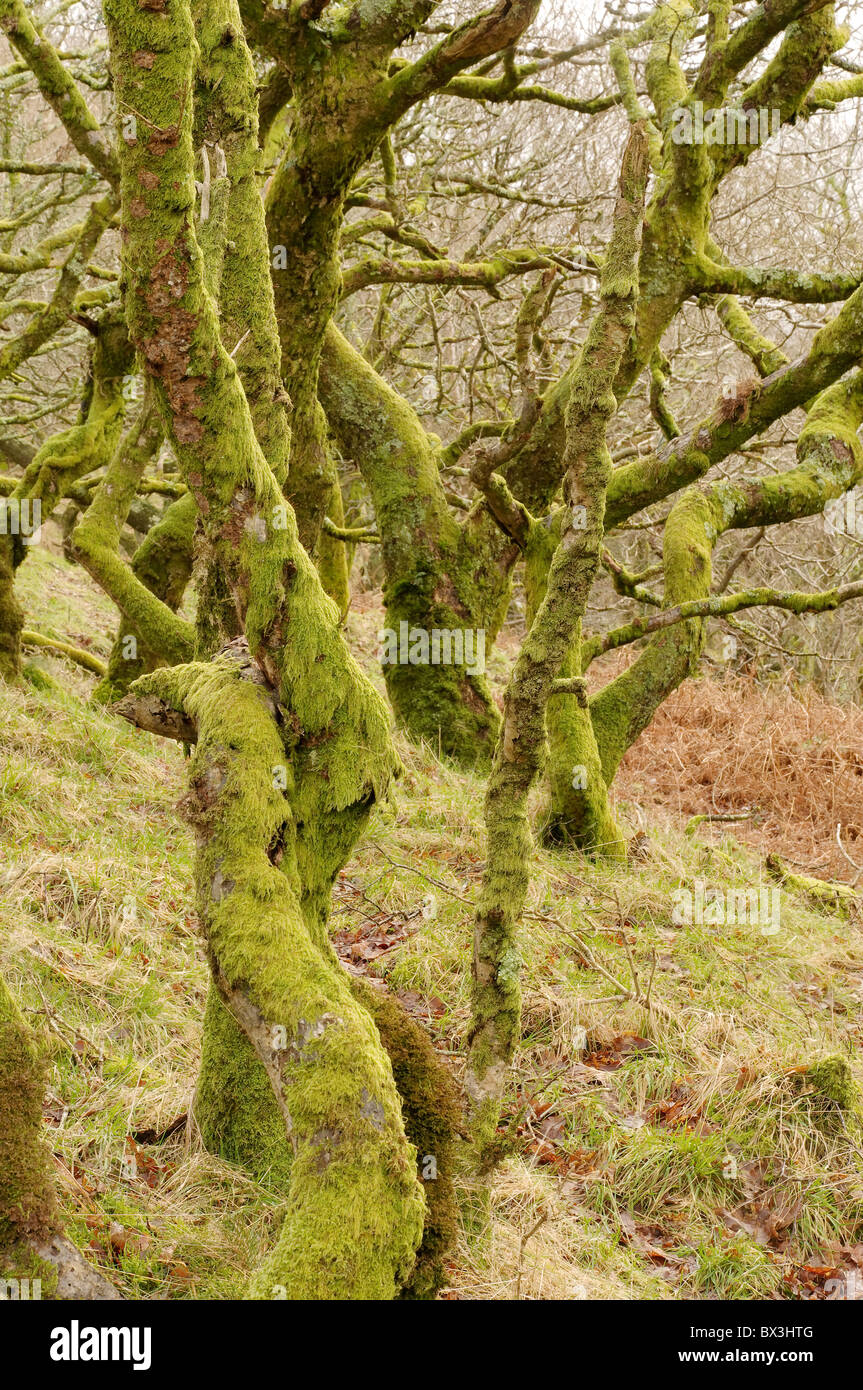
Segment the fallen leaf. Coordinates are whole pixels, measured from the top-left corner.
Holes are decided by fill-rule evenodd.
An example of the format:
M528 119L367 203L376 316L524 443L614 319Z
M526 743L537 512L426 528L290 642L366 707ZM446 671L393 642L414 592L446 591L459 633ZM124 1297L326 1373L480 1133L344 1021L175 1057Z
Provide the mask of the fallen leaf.
M435 996L426 997L415 991L398 992L397 997L408 1014L417 1019L424 1020L442 1017L447 1011L446 1005L442 1000Z
M742 1204L733 1210L718 1208L717 1213L730 1231L747 1234L759 1244L766 1247L779 1248L783 1243L782 1233L792 1225L803 1208L803 1200L795 1199L777 1208L772 1208L764 1202L759 1203L751 1202Z
M649 1040L632 1033L622 1033L608 1043L597 1046L583 1058L583 1064L600 1071L612 1071L618 1069L623 1063L631 1058L657 1051L656 1045Z

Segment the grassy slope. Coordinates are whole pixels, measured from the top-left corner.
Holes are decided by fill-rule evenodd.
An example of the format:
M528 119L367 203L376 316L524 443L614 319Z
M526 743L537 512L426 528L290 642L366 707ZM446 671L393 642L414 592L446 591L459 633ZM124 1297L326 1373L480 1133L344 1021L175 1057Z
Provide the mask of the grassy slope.
M715 887L758 885L759 861L729 837L719 845L665 830L651 837L647 858L618 869L596 868L574 856L537 850L524 943L525 1025L510 1101L512 1151L494 1180L490 1210L463 1192L464 1230L451 1270L451 1297L645 1298L800 1294L799 1266L843 1263L836 1247L863 1233L863 1159L857 1122L802 1090L791 1069L838 1050L860 1071L863 938L858 925L809 910L805 902L783 894L781 932L767 938L755 926L674 926L671 891L699 876ZM183 791L183 755L86 704L92 678L40 653L36 683L0 693L0 967L44 1042L50 1070L45 1116L69 1230L129 1296L233 1297L277 1228L282 1195L205 1152L189 1131L158 1145L139 1142L133 1171L129 1132L163 1128L189 1107L196 1071L207 974L191 913L191 840L173 807ZM370 835L336 887L334 923L345 958L388 979L458 1067L468 1019L471 906L482 868L481 783L404 744L405 773L396 804L377 812ZM114 624L112 609L80 572L41 548L24 566L22 589L30 624L106 652ZM612 1071L583 1065L582 1057L615 1059L609 1043L628 1032L650 1043ZM351 616L351 638L373 672L375 611ZM633 1001L635 976L651 1007Z

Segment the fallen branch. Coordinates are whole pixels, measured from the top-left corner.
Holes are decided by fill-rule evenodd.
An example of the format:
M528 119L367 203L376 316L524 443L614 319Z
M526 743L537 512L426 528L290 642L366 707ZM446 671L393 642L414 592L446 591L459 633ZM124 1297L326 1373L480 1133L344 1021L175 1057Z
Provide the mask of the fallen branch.
M25 629L21 634L22 645L39 647L59 654L97 675L104 676L107 671L107 663L92 653L68 643L47 636L34 631Z

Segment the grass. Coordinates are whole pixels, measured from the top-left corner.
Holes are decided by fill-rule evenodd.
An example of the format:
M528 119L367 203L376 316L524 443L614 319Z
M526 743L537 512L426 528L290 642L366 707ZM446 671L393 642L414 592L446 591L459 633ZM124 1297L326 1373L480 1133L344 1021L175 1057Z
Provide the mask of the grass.
M830 1053L842 1054L860 1081L863 940L858 919L834 917L783 891L780 932L765 937L757 925L675 924L673 892L681 886L754 887L762 883L761 857L728 834L718 841L683 832L683 821L650 830L646 858L610 867L537 847L522 941L525 1025L507 1102L506 1157L486 1195L463 1188L461 1237L448 1272L450 1298L749 1298L805 1296L845 1262L863 1232L863 1132L855 1115L810 1092L803 1067ZM163 1131L191 1107L208 975L191 905L191 839L174 806L184 790L183 754L86 703L93 678L42 651L21 689L0 688L0 967L42 1042L50 1070L44 1115L69 1233L128 1297L234 1298L277 1233L284 1196L203 1150L192 1124L158 1144L129 1135ZM483 865L482 783L400 740L405 770L395 803L378 811L368 835L335 888L333 925L344 944L424 1019L458 1075L468 1022L472 909ZM114 629L112 609L80 572L41 548L24 565L22 592L34 626L105 653ZM353 644L373 674L375 611L348 620Z

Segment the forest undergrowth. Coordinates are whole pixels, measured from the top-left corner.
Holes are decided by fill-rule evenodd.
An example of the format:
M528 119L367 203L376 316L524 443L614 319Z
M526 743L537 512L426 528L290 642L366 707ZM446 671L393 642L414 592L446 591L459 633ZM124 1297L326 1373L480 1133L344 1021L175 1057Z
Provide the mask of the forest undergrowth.
M857 883L862 714L791 687L766 689L743 677L692 680L673 696L629 755L616 787L618 815L631 837L628 862L598 866L574 852L534 848L530 896L521 939L525 1013L500 1134L503 1157L486 1200L466 1185L459 1190L460 1230L441 1297L455 1299L819 1298L863 1295L863 1132L857 1087L862 1078L863 922L854 898L829 904L767 872L768 854L790 871ZM40 1039L48 1064L45 1116L67 1232L127 1297L221 1299L238 1296L280 1228L285 1192L206 1152L189 1118L208 977L193 910L191 838L174 809L184 790L183 754L87 701L97 678L43 650L31 653L23 686L0 685L0 967ZM357 853L334 885L332 928L344 968L396 993L460 1078L469 1021L469 960L475 901L483 865L482 782L398 737L404 769L393 804L378 809ZM44 632L107 657L116 623L111 602L54 548L36 548L22 575L21 598ZM680 891L718 900L756 889L780 904L777 930L696 910L681 922ZM364 594L346 621L352 647L375 681L378 597ZM499 691L511 658L504 642L489 667Z

